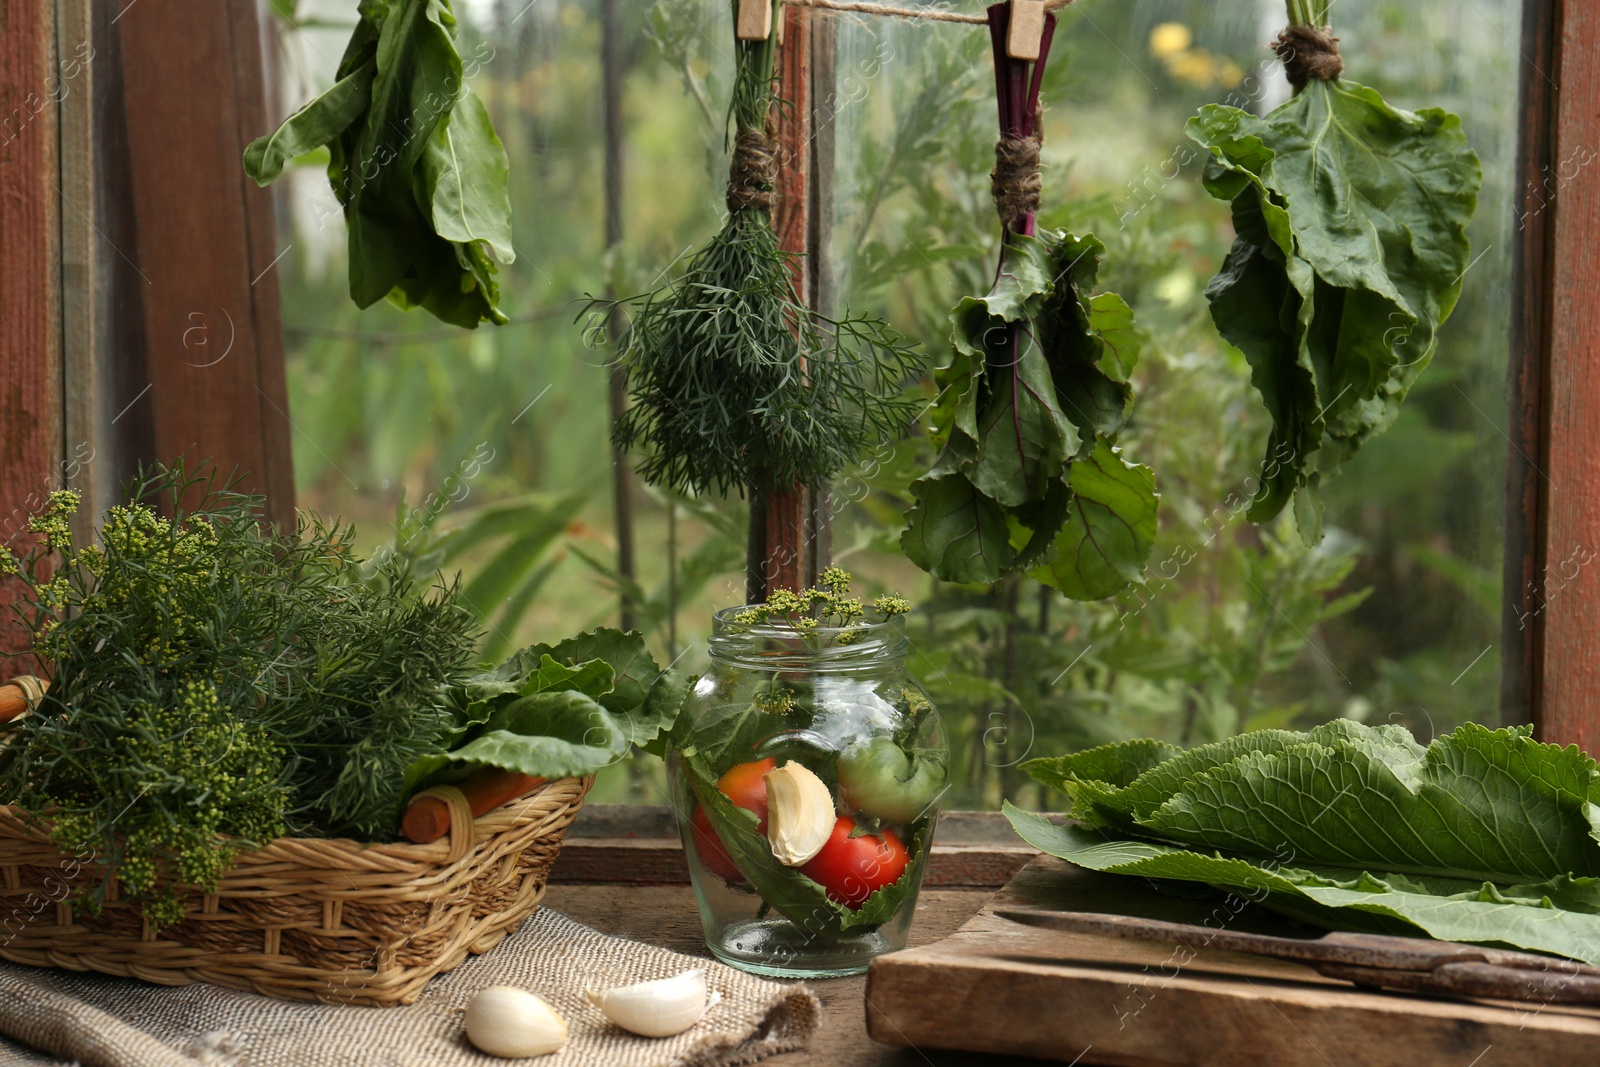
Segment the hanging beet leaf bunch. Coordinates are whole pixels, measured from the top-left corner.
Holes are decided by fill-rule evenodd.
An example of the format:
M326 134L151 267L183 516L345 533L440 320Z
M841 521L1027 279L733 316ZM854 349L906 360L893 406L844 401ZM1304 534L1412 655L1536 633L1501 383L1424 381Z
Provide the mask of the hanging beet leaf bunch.
M1039 91L1055 20L1047 14L1036 61L1008 56L1009 4L988 8L995 57L1001 129L991 190L1005 230L997 279L987 296L964 298L951 313L953 359L935 375L941 392L934 410L935 434L944 447L934 467L911 486L916 499L900 542L908 558L943 581L993 583L1008 573L1030 568L1035 578L1076 599L1103 599L1140 580L1156 532L1158 500L1151 469L1129 462L1115 443L1133 405L1129 377L1139 355L1139 340L1128 305L1116 293L1093 293L1103 246L1094 236L1035 231L1041 187Z
M1299 531L1309 545L1322 539L1322 504L1317 492L1367 441L1393 423L1406 394L1436 352L1438 331L1455 306L1470 259L1466 229L1475 209L1482 171L1455 115L1431 107L1414 113L1390 107L1376 91L1341 78L1342 62L1326 23L1330 0L1287 0L1290 23L1275 43L1296 95L1264 118L1224 105L1208 105L1188 121L1187 134L1212 152L1204 180L1209 193L1231 202L1236 241L1206 292L1221 336L1243 351L1273 423L1260 487L1246 515L1254 522L1267 522L1292 500Z
M484 320L503 325L496 264L513 262L507 156L482 102L466 85L451 0L361 0L358 21L330 89L289 117L275 132L251 142L244 154L245 171L263 187L277 178L288 161L326 146L330 154L328 174L334 193L343 207L349 235L349 285L352 300L363 309L384 298L403 309L421 307L445 322L471 329Z
M633 317L619 344L632 404L613 430L617 445L643 453L637 470L650 483L683 491L744 491L748 488L785 488L827 479L870 447L902 432L915 415L915 402L903 396L903 384L921 370L911 345L881 320L855 315L836 320L804 305L795 289L796 257L782 250L771 224L776 158L770 130L774 101L775 34L761 41L736 41L736 75L730 112L733 140L726 199L729 215L722 229L691 258L682 276L660 290L628 300ZM613 305L594 302L589 311L601 322ZM775 24L780 0L773 0Z

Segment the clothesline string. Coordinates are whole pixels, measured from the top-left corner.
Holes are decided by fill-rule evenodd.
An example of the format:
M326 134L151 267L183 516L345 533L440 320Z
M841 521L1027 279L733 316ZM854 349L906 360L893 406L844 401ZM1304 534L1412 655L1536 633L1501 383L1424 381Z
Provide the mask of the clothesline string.
M988 25L988 18L983 15L974 15L944 10L940 8L906 8L871 2L867 0L784 0L788 5L844 13L854 13L874 16L975 25ZM1072 4L1075 0L1045 0L1045 11L1054 11Z

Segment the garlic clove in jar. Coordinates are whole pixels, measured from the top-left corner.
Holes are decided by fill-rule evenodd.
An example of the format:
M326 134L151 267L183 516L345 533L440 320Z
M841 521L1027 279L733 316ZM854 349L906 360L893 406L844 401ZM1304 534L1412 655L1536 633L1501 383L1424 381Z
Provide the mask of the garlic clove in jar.
M465 1027L468 1039L479 1050L492 1055L509 1058L520 1058L542 1055L559 1049L568 1039L567 1023L551 1005L532 993L510 986L486 987L474 997L466 1010Z
M801 764L790 761L780 768L766 774L763 779L767 789L768 814L767 835L772 855L782 864L792 867L802 866L816 856L827 842L835 826L836 815L832 796L828 788L817 775Z
M609 1020L625 1030L645 1037L667 1037L683 1032L698 1023L710 1006L720 1000L720 994L708 1000L705 969L693 969L673 977L614 988L603 992L586 991L587 997Z

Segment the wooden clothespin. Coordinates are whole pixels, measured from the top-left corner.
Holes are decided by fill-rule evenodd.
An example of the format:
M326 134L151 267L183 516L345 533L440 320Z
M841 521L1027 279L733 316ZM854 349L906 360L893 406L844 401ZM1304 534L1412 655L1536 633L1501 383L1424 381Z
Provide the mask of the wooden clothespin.
M1010 59L1036 61L1039 57L1044 26L1045 6L1044 0L1010 0L1009 23L1007 37L1007 54Z
M736 35L739 40L766 40L773 33L773 6L770 0L740 0L737 17Z

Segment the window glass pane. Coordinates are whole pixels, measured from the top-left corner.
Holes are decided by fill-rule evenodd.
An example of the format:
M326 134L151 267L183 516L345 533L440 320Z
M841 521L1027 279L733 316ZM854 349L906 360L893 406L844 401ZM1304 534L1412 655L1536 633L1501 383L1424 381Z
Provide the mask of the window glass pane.
M1328 540L1307 550L1287 520L1256 528L1241 517L1247 481L1259 468L1269 425L1241 356L1219 342L1203 293L1232 239L1228 208L1200 186L1201 152L1183 135L1186 117L1210 101L1267 111L1289 93L1267 44L1284 22L1282 4L1160 0L1118 4L1086 0L1062 12L1046 81L1044 225L1096 232L1108 247L1101 283L1129 299L1147 333L1127 451L1156 469L1163 514L1149 588L1099 605L1068 602L1021 578L988 590L936 585L896 550L908 485L932 460L924 440L893 443L841 479L834 554L871 589L898 589L923 606L913 620L917 672L944 710L958 748L958 805L987 806L1030 789L1020 760L1133 735L1194 742L1266 725L1306 725L1335 716L1405 724L1424 739L1468 719L1497 720L1506 371L1519 3L1343 0L1332 9L1349 78L1375 87L1400 108L1442 107L1459 115L1485 170L1461 300L1398 420L1326 489ZM731 29L718 0L623 3L626 108L624 245L608 257L604 245L598 14L595 0L458 2L473 80L510 152L518 260L501 272L510 326L468 333L383 306L359 313L347 301L343 223L319 169L302 167L282 189L283 297L301 504L361 520L366 548L394 539L397 513L485 530L496 505L527 503L456 560L490 627L489 652L616 620L605 351L587 346L578 318L587 294L640 292L713 231L720 217ZM999 229L987 193L996 123L987 31L975 27L847 17L839 19L833 269L838 306L880 312L922 343L931 365L946 358L949 306L990 284ZM653 645L697 670L711 610L743 599L743 503L678 500L637 488L638 567ZM276 40L281 102L293 106L327 83L347 30L280 26ZM612 771L599 797L655 800L648 768ZM300 17L347 18L346 2L301 0Z

